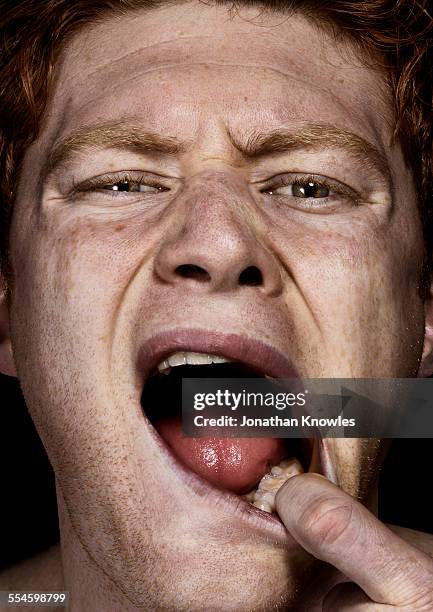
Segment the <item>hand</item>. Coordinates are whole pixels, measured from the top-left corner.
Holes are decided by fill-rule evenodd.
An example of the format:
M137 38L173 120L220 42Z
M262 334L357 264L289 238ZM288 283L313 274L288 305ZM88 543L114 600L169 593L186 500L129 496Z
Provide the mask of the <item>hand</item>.
M338 584L323 598L322 607L324 612L360 612L397 611L406 612L433 611L433 559L398 536L379 520L361 504L322 476L310 473L293 477L281 488L276 497L276 510L287 529L303 548L315 557L332 565L351 581Z

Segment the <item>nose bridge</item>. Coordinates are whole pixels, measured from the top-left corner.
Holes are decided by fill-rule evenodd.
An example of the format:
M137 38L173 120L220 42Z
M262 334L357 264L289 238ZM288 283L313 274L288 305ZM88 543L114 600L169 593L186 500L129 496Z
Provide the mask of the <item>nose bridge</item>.
M231 255L231 249L241 249L251 240L256 233L253 213L254 203L247 192L236 178L229 179L224 173L207 174L202 176L192 184L189 192L185 194L186 213L184 224L184 232L203 245L208 241L212 241L214 248L222 246L227 257Z
M259 286L274 293L280 277L277 262L260 239L259 225L252 196L243 188L239 180L229 177L224 173L220 172L211 174L207 173L195 178L179 198L175 205L177 214L173 215L173 227L163 242L155 260L155 266L158 277L175 284L192 279L211 290L227 290L246 284Z

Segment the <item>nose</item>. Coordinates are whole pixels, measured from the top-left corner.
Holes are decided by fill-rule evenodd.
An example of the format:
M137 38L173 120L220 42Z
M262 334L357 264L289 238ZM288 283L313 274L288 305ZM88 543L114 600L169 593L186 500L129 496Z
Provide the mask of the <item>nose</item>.
M164 282L179 286L188 284L190 288L212 292L221 291L231 291L244 287L254 287L259 291L270 296L279 295L282 291L282 279L278 261L260 238L252 220L244 204L237 208L232 198L226 198L221 193L209 193L205 195L190 194L188 201L178 208L154 261L156 275Z

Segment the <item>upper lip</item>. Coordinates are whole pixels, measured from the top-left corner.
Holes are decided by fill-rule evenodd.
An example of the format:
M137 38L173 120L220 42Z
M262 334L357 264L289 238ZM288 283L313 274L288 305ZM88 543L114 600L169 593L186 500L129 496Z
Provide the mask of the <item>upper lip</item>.
M138 363L138 368L142 380L146 380L152 370L166 357L174 352L183 351L188 351L220 355L228 359L241 362L259 372L275 378L298 378L299 374L291 363L280 351L261 341L242 335L232 333L228 334L198 329L186 329L182 328L159 333L146 341L139 350Z

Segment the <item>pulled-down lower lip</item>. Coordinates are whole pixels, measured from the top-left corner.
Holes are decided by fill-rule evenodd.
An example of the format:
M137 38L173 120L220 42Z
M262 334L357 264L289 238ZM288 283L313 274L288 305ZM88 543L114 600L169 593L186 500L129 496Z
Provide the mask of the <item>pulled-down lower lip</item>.
M222 490L213 485L180 462L174 453L168 446L149 421L144 415L150 432L164 458L164 462L183 482L193 496L197 496L201 499L207 498L210 511L215 508L221 509L229 515L249 526L277 539L280 543L287 544L291 539L283 524L277 515L263 511L255 507L242 497L230 491ZM312 454L317 457L317 466L310 466L308 471L321 474L328 478L327 470L322 467L321 459L323 447L323 441L317 438L313 443L317 445Z
M260 341L234 334L224 334L193 329L182 329L162 333L149 339L140 349L138 361L138 370L143 386L149 375L164 358L170 354L181 351L189 351L219 355L234 361L239 361L262 373L277 378L298 378L298 372L280 352ZM278 539L282 543L288 544L291 538L277 515L260 510L237 494L216 487L182 463L153 426L143 411L147 428L164 458L165 463L183 482L192 494L208 500L210 509L218 507L246 525ZM322 474L331 480L335 481L331 463L323 440L315 438L308 471Z

